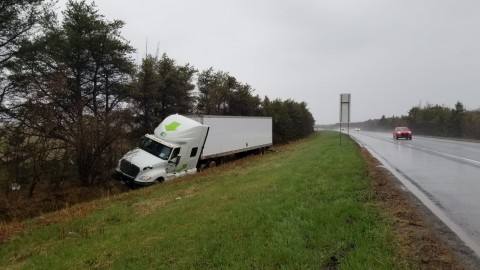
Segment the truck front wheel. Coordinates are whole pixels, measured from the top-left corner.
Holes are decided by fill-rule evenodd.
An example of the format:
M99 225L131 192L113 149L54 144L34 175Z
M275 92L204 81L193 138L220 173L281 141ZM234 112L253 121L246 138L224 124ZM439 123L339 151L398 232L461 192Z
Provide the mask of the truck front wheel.
M162 177L160 177L155 180L156 183L160 183L164 182L164 178Z
M201 163L197 169L197 172L201 172L202 171L207 167L205 163Z

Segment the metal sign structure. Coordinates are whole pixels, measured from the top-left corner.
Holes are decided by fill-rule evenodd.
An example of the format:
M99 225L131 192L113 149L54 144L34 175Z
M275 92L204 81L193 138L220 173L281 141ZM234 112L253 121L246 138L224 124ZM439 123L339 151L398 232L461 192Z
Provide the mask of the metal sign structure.
M347 126L347 134L349 134L350 113L351 98L351 94L340 94L340 144L341 146L341 137L343 129L342 124L346 124Z

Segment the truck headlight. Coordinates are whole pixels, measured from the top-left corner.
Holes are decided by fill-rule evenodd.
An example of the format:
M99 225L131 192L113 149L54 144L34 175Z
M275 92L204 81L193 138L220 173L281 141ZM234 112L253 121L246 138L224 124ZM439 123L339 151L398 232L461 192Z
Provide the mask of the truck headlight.
M139 180L144 181L150 180L151 178L151 176L141 176L140 175Z

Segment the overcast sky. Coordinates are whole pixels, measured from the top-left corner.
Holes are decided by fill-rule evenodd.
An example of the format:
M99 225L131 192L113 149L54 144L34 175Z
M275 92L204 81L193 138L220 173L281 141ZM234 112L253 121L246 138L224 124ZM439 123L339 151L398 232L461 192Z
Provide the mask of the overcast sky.
M339 122L340 93L351 93L351 121L356 122L388 116L406 115L414 105L438 104L452 107L459 100L470 110L480 108L480 0L404 0L400 1L376 0L303 0L299 1L273 0L189 0L137 0L133 1L97 0L96 4L99 10L108 20L122 19L126 24L121 33L139 53L133 57L140 62L147 48L149 53L164 52L180 64L189 63L201 71L210 67L227 72L241 82L252 86L260 97L292 99L298 102L306 101L318 125Z

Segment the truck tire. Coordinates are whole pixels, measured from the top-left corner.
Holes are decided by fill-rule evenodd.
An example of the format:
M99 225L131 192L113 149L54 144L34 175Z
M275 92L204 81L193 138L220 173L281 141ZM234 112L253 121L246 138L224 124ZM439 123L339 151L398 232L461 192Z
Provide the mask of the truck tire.
M216 167L216 162L214 161L210 161L209 163L208 161L208 166L206 167L211 168Z
M205 163L201 163L197 169L197 172L201 172L201 171L205 170L206 166L207 167Z
M164 178L162 177L160 177L156 179L155 182L160 183L164 182Z

